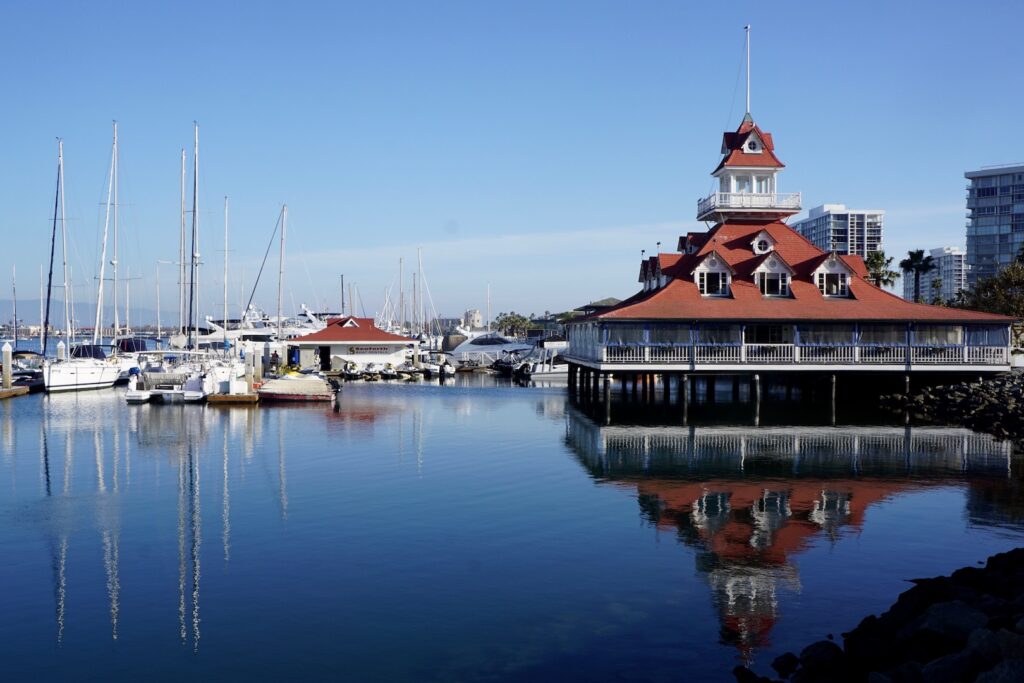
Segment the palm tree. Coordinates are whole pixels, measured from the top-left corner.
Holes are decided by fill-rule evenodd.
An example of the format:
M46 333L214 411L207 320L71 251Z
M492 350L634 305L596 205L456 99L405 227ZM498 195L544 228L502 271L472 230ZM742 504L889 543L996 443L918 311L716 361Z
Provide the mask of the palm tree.
M893 286L899 274L897 271L891 270L891 265L895 257L886 257L884 251L879 250L868 253L865 259L865 263L868 270L869 280L873 284L878 287L889 286Z
M908 258L902 260L899 265L902 272L907 273L913 273L914 279L914 301L921 304L921 275L937 268L931 255L925 256L923 249L908 251Z

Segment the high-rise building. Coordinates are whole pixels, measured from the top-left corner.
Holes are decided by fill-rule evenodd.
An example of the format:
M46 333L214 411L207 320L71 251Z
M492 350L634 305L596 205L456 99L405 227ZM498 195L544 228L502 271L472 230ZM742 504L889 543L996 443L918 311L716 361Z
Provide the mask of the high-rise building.
M869 252L881 250L884 210L857 210L849 209L843 204L824 204L809 210L808 218L795 223L792 227L813 243L818 248L828 252L834 251L839 254L855 254L865 258Z
M971 268L968 272L968 286L972 288L978 280L992 276L1015 259L1024 243L1024 165L991 167L965 173L965 177L970 181L967 191L967 208L968 212L966 264Z
M941 279L941 289L939 293L943 300L947 301L955 298L959 291L966 289L968 268L966 264L966 255L958 246L930 249L929 253L936 268L920 276L922 302L929 303L935 302L936 294L933 284L936 279ZM903 273L903 298L909 301L914 299L914 278L912 273Z

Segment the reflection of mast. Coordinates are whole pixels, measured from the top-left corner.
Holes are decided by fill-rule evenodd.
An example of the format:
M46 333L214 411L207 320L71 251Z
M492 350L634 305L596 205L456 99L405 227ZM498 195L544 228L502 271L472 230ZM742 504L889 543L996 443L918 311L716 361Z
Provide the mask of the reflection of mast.
M288 509L287 486L285 462L285 454L283 442L283 420L285 411L279 411L278 438L279 464L279 492L282 518L286 519Z
M193 455L190 446L189 456L190 492L192 517L191 522L192 539L191 550L193 588L192 593L192 613L193 647L197 650L200 637L199 591L200 587L200 555L201 533L201 516L199 490L199 470L195 464Z
M120 590L119 573L119 532L110 528L116 526L116 521L111 519L112 503L105 494L98 497L101 514L100 523L105 527L102 532L104 567L106 575L106 585L110 606L110 614L113 640L118 640L119 594ZM98 491L102 494L107 493L104 470L104 451L98 427L94 432L95 459ZM116 441L115 442L114 469L114 485L115 491L117 486L116 470L117 466Z
M228 466L229 462L228 451L228 433L227 426L225 423L223 435L223 508L222 512L223 530L223 541L224 561L230 561L230 506L229 483L229 471Z
M185 517L186 519L185 504L186 497L185 488L185 458L179 454L178 483L178 542L179 564L179 635L183 644L187 639L186 622L185 618L186 608L185 589L186 581L186 567L185 556L186 534Z

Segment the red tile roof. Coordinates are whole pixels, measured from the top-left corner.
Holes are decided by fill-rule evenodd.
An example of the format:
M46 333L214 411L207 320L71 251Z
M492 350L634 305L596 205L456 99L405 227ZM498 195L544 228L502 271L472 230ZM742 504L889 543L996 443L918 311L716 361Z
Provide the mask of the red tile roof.
M678 320L745 320L890 321L1007 323L1013 320L1005 316L908 302L869 283L863 260L855 256L838 257L853 271L850 281L850 298L824 297L812 279L812 272L830 256L787 225L778 221L734 221L717 225L708 232L704 244L696 254L658 254L664 273L672 278L665 287L645 292L641 291L614 307L595 315L595 319L612 320L673 319ZM764 297L753 281L752 273L764 258L752 251L751 240L763 229L776 241L775 251L794 271L790 285L791 297ZM692 275L693 268L713 251L734 270L730 297L705 297L700 295Z
M774 153L773 139L770 133L763 132L753 121L745 117L736 132L727 132L723 134L722 153L724 157L712 174L724 167L782 168L785 166ZM758 153L750 153L746 151L745 144L751 133L755 133L763 143L763 150Z
M325 328L316 332L290 340L289 343L302 342L348 343L401 343L408 344L415 343L417 340L387 332L376 327L372 318L359 318L352 316L341 317L328 320ZM350 321L354 321L355 325L346 326Z

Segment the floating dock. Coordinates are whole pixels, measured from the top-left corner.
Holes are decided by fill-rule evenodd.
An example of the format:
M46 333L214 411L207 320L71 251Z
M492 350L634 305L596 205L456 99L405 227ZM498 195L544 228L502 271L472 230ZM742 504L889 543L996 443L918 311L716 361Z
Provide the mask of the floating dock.
M214 394L208 395L206 399L208 403L219 405L233 405L256 404L259 400L259 395L256 393L246 393L244 394Z
M20 386L18 387L13 387L9 389L4 389L0 388L0 400L11 398L18 396L24 395L29 393L29 387Z

